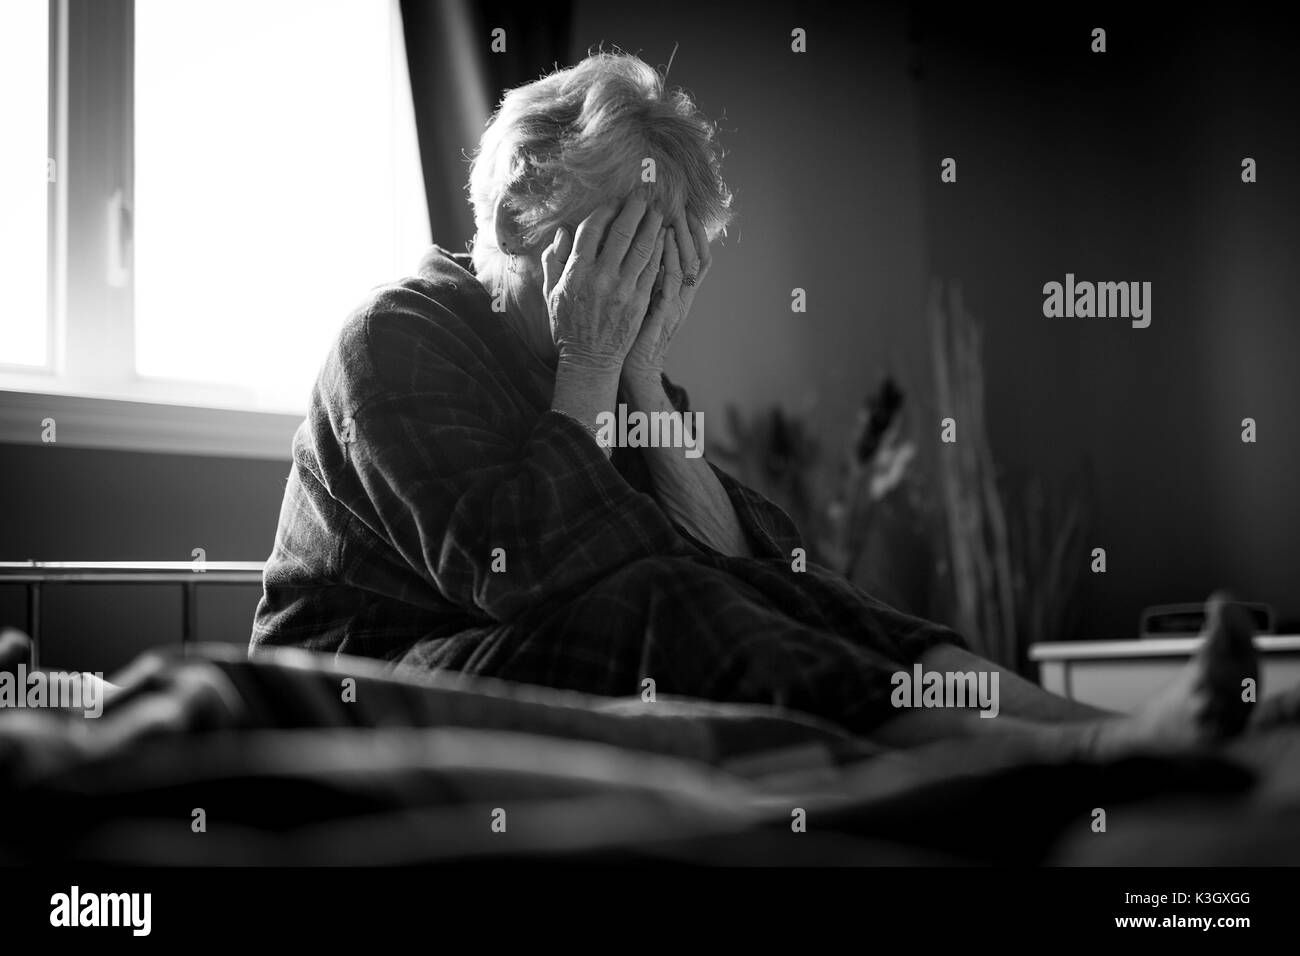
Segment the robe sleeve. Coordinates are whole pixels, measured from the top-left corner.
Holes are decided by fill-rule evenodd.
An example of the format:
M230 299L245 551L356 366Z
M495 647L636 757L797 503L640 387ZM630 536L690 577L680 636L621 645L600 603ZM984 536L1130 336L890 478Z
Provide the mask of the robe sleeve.
M627 484L583 425L559 413L545 410L528 431L494 379L502 370L484 357L482 343L454 322L432 323L396 312L369 316L359 348L366 353L352 364L366 380L364 385L339 391L365 397L352 416L354 425L337 486L352 489L353 511L415 571L449 601L502 623L545 600L585 588L613 571L643 557L680 551L687 547L654 499Z
M720 468L710 463L711 467L729 498L739 521L748 538L755 558L781 558L790 561L794 549L803 547L801 534L794 522L784 510L761 494L738 481Z
M708 463L728 496L738 520L749 541L755 558L782 558L789 560L794 549L803 547L802 537L797 526L784 510L761 494L745 485L713 463ZM674 383L665 375L662 380L665 391L675 408L682 413L689 411L689 396L685 389Z

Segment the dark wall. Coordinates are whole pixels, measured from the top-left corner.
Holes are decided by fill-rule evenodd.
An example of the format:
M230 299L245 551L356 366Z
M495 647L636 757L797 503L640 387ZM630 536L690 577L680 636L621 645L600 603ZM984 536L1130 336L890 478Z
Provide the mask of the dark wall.
M1300 460L1300 435L1289 419L1300 398L1292 357L1300 352L1300 325L1291 318L1298 285L1297 70L1283 25L1247 12L1165 15L1124 6L1000 13L984 5L669 3L642 8L580 0L575 18L575 57L596 43L616 44L661 65L678 46L669 81L685 86L721 125L740 214L670 358L670 368L715 423L727 401L751 408L778 402L806 411L826 447L839 448L865 389L883 369L902 379L923 445L937 440L939 412L929 401L929 338L922 307L930 278L961 282L969 308L985 326L987 419L1014 509L1029 475L1059 486L1077 472L1089 476L1093 545L1107 549L1108 573L1085 575L1081 635L1095 639L1133 637L1144 605L1202 599L1217 586L1276 605L1284 619L1300 619L1300 597L1293 585L1300 549L1290 532L1300 512L1289 486ZM1093 281L1152 281L1154 319L1146 330L1115 319L1046 319L1042 285L1069 272ZM791 315L788 290L808 288L809 314ZM1243 156L1259 160L1260 182L1248 186L1239 179ZM808 53L789 53L790 29L808 30ZM958 159L958 183L940 183L940 160ZM1259 421L1259 443L1239 441L1244 417ZM1090 52L1091 29L1107 28L1108 52Z
M0 528L0 560L190 560L193 548L203 548L208 560L263 560L270 554L289 461L279 462L61 448L53 445L0 445L0 499L7 503ZM47 666L111 672L146 647L179 643L181 608L179 588L155 586L59 586L46 589L41 662ZM223 586L198 589L198 632L201 639L247 644L260 587ZM23 627L26 601L21 587L0 586L0 623Z
M1300 399L1294 358L1300 351L1294 304L1300 291L1300 184L1296 175L1300 141L1294 116L1300 81L1287 30L1253 14L1217 9L1212 17L1182 11L1174 18L1088 10L1084 15L1038 14L1030 24L980 10L978 14L917 16L922 53L918 91L925 176L925 233L928 272L962 281L970 308L987 326L988 419L997 456L1010 470L1061 477L1082 462L1093 474L1093 545L1107 549L1108 573L1085 575L1086 632L1095 639L1132 636L1140 608L1151 603L1202 600L1214 587L1230 586L1242 597L1273 602L1286 619L1300 617L1295 571L1300 565L1300 502L1291 489L1300 460L1300 432L1292 418ZM1068 273L1090 280L1151 280L1152 325L1139 330L1120 319L1044 318L1042 285ZM942 184L937 174L940 157L958 158L958 183ZM1108 27L1108 52L1094 55L1088 43L1093 26ZM1259 182L1241 182L1241 160L1249 155L1259 162ZM1258 444L1242 444L1241 420L1258 421Z

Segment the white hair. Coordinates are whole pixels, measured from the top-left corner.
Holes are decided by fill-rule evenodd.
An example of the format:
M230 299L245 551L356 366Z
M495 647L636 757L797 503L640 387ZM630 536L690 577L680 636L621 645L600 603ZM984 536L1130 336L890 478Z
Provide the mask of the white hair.
M504 278L507 256L498 248L493 210L499 199L506 202L518 225L523 246L530 251L547 242L561 224L572 230L601 202L624 196L642 182L646 160L654 160L655 180L650 186L653 197L666 209L682 207L699 219L711 241L724 230L731 217L731 193L721 175L722 151L714 128L683 90L665 90L664 77L638 57L620 52L598 52L576 64L509 91L489 121L473 160L468 187L477 227L471 253L478 276L492 286Z

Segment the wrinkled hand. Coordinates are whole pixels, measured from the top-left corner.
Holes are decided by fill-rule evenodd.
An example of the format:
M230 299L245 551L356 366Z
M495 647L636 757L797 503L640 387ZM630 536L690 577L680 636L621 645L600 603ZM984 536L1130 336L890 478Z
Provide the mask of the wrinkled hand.
M553 338L563 363L599 371L619 371L645 319L665 246L662 212L650 207L645 190L636 190L619 204L608 203L594 210L578 227L575 236L562 226L542 257L545 294Z
M648 313L641 325L639 333L623 364L624 378L658 382L672 338L685 319L700 283L708 272L711 262L707 237L702 223L678 209L667 228L662 257L663 273L655 283ZM692 275L696 282L688 284L684 279Z

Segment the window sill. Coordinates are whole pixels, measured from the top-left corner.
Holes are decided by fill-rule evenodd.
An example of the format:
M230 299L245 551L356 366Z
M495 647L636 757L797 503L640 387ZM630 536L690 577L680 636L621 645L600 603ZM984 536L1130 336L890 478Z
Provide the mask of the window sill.
M157 403L44 392L0 390L0 444L50 444L63 447L291 461L293 434L304 417L300 415ZM48 419L53 419L52 441Z

